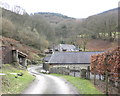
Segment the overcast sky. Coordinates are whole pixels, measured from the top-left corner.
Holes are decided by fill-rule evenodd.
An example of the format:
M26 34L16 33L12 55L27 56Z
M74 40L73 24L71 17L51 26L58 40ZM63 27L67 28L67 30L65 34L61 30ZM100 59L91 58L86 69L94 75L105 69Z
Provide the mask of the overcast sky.
M5 2L11 5L18 5L25 9L28 13L41 12L51 12L60 13L64 15L66 15L70 17L81 18L85 18L92 15L103 12L104 11L106 11L110 9L116 8L118 7L118 3L120 0L0 0L1 1Z

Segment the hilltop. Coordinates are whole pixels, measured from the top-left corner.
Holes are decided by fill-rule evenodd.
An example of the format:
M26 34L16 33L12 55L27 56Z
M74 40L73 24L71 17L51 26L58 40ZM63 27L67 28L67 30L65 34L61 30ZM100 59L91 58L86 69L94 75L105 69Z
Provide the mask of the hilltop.
M58 24L58 23L66 21L66 22L69 21L75 21L78 20L76 21L81 20L82 22L82 19L72 18L74 17L69 17L65 15L59 13L47 12L37 12L33 14L36 15L40 15L45 19L51 24Z

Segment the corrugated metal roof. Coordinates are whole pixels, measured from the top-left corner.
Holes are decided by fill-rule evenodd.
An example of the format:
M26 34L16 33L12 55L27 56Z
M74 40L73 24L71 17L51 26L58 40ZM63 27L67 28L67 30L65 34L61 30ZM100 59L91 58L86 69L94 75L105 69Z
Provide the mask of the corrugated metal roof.
M58 64L62 63L66 64L65 63L67 64L68 63L76 64L74 63L90 63L90 59L91 55L96 54L103 53L101 52L54 52L56 53L52 54L51 59L50 57L49 63L60 63Z

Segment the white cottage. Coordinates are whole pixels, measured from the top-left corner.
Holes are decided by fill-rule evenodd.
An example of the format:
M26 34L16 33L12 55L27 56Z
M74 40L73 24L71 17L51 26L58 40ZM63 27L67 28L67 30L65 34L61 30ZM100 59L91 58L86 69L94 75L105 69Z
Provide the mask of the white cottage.
M73 51L79 51L78 47L77 49L76 46L69 44L60 44L54 47L55 52L56 51L63 52L64 51L68 51L66 52L70 51L68 52Z

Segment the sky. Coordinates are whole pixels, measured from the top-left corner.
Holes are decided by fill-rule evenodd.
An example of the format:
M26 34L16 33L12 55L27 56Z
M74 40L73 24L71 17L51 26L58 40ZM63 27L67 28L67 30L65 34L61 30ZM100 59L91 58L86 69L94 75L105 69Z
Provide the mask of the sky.
M66 15L70 17L79 18L87 18L89 16L97 14L102 12L105 11L115 8L119 7L118 6L118 3L120 0L0 0L0 1L8 3L10 5L16 5L20 6L27 11L27 13L41 12L49 12L60 13L64 15Z

